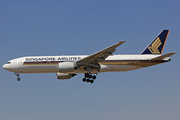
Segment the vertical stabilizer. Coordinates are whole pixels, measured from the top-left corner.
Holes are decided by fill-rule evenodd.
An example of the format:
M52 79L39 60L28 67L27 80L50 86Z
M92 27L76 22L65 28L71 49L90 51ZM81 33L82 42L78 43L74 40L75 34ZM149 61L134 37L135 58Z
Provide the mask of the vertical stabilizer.
M149 44L141 54L162 54L166 41L169 33L169 30L163 30L153 41Z

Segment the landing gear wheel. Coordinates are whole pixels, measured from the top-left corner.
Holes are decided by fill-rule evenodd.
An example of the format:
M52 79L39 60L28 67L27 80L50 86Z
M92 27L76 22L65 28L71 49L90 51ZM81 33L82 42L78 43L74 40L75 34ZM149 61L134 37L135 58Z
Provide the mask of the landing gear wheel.
M94 80L98 77L95 75L90 74L92 73L85 73L84 75L86 76L81 80L84 82L90 83L94 83Z
M18 76L17 81L20 81L20 78Z
M20 77L19 73L15 73L17 72L13 73L17 76L17 81L20 81Z
M90 79L85 80L88 82L90 82Z
M97 79L96 78L95 74L94 76L92 76L93 79Z
M89 78L92 78L94 76L90 75L89 74Z
M94 83L94 80L90 80L90 83Z
M85 82L86 80L86 78L82 78L84 79L81 81Z
M85 78L88 78L89 76L89 74L85 74Z

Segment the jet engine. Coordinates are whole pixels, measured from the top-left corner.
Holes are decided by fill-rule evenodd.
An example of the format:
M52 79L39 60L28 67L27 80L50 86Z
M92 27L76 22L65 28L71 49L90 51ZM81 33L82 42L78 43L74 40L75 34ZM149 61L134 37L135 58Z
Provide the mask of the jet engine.
M56 73L57 79L63 79L61 80L66 79L70 79L70 78L75 76L77 74L73 74L61 73L57 72L59 73Z
M58 66L59 72L65 73L66 72L73 72L76 68L76 64L73 62L62 62L64 63L59 63Z

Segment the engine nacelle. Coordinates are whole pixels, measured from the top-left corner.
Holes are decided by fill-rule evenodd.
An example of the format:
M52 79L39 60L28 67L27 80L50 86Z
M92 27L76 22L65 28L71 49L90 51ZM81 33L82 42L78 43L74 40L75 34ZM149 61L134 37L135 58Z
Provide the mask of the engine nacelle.
M57 72L59 73L56 73L57 79L63 79L61 80L66 79L70 79L70 78L75 76L77 74L73 74L61 73Z
M59 72L65 73L66 72L73 72L75 70L76 64L73 62L62 62L64 63L60 63L58 64Z

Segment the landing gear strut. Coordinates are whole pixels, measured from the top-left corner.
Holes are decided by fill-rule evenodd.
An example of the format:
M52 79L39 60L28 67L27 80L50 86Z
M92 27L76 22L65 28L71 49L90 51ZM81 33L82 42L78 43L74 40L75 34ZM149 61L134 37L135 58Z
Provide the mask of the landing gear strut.
M19 73L14 73L18 78L17 77L17 81L20 81L20 77Z
M97 78L96 77L95 75L91 75L86 73L85 76L82 81L85 82L90 83L88 82L93 83L95 82L93 81Z

